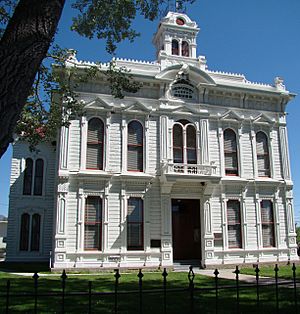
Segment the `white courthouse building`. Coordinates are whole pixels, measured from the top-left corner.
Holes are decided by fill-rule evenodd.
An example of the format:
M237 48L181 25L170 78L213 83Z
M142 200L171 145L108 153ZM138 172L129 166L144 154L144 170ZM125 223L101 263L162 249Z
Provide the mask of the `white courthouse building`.
M102 78L79 84L77 91L79 98L85 105L85 115L71 121L70 127L61 129L56 143L41 144L37 152L30 152L26 143L20 140L15 143L13 151L7 248L7 261L48 261L51 255L52 268L172 267L175 261L195 261L203 267L213 265L287 261L298 260L294 217L293 198L286 124L286 105L295 95L287 91L280 77L275 78L274 85L260 84L248 81L244 75L208 70L205 57L196 55L198 25L185 14L169 12L161 21L153 40L157 53L156 62L116 59L117 66L128 68L136 81L142 82L142 87L136 94L127 93L124 99L117 99L111 96L109 84ZM67 67L87 68L93 64L77 60L74 53L67 62ZM106 70L108 65L102 63L101 70Z

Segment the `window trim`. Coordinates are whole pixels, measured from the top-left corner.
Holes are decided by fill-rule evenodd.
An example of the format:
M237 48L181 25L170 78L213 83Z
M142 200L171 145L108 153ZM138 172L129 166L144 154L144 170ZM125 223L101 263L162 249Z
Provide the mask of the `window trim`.
M270 151L269 138L267 134L262 130L258 130L255 134L256 153L257 174L257 177L262 178L271 178L271 164ZM265 172L268 171L268 175L260 175L259 172L258 156L267 156L268 158L268 163L269 167L268 169L264 169ZM258 154L257 145L258 144L257 139L257 135L258 133L262 133L265 137L266 141L267 152L264 152L264 154Z
M268 199L262 199L260 202L260 210L261 228L261 235L262 247L265 248L275 248L276 246L275 228L274 209L274 205L272 200ZM267 225L270 226L271 224L272 228L273 243L274 244L270 246L266 246L264 245L263 236L263 225ZM264 207L262 206L263 202L267 202L266 201L270 203L271 205L272 215L272 219L271 223L270 221L267 222L263 221L262 210Z
M225 176L232 176L236 177L240 176L240 172L239 155L239 148L237 132L232 128L230 127L228 127L223 130L223 145L224 163L224 172ZM226 151L225 148L225 133L227 130L231 131L235 134L236 150L234 151ZM236 173L226 173L226 154L229 155L235 154L236 158Z
M126 162L127 162L126 166L126 170L129 172L144 172L145 170L145 163L144 165L145 159L145 137L145 129L143 124L140 120L136 119L132 119L128 121L127 126L127 147L126 154L127 152L126 158ZM140 148L140 152L142 156L141 155L142 159L141 166L143 167L140 169L129 169L129 164L128 166L129 157L128 159L129 153L129 147ZM136 122L140 125L142 134L142 143L140 144L129 144L129 125L134 122Z
M105 160L104 162L105 150L106 132L105 123L101 117L97 116L92 116L90 117L89 117L86 124L87 124L86 133L85 153L85 169L88 170L104 170L105 168ZM103 128L102 147L101 163L101 167L95 168L91 168L87 167L88 159L87 157L88 153L88 146L89 144L94 145L100 145L98 144L102 142L89 142L88 140L89 124L92 119L98 119L102 124Z
M45 187L46 181L45 183L46 167L46 161L44 157L40 156L39 156L36 158L34 158L30 156L25 158L25 163L23 173L23 179L22 196L27 197L32 196L37 197L41 197L45 196ZM26 167L26 161L27 159L31 159L33 164L32 167L31 186L30 190L30 194L24 194L25 171ZM43 164L42 178L41 183L42 185L41 190L41 194L35 194L36 174L36 163L38 160L42 160Z
M243 237L242 228L242 224L241 209L242 211L241 205L241 201L238 199L228 199L226 203L226 210L227 228L227 236L228 248L231 249L243 249ZM237 225L239 226L240 242L240 246L230 246L229 241L228 233L229 229L229 226L237 226ZM239 216L238 214L239 222L237 223L230 223L228 215L228 207L229 209L228 203L230 202L238 202L239 206Z

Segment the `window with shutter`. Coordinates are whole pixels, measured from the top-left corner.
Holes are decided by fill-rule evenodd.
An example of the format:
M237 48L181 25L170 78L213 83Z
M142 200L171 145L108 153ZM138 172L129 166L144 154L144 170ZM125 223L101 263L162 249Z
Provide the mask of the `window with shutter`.
M39 251L40 237L40 222L41 218L39 214L35 214L32 216L31 233L31 251Z
M183 163L183 129L181 125L177 124L175 124L173 128L173 159L174 163Z
M27 158L25 162L25 166L23 184L23 195L31 195L32 187L33 168L33 161L31 158Z
M131 121L128 125L128 144L127 157L128 161L127 162L127 170L130 171L138 171L142 172L143 170L143 127L139 121L133 120L135 121Z
M270 169L269 154L268 143L268 139L265 133L260 131L256 135L256 144L257 158L258 176L261 177L270 177Z
M88 169L93 169L102 170L103 168L103 159L104 137L104 123L98 118L93 118L89 120L88 125L87 144L86 167Z
M21 219L20 238L20 251L27 251L29 246L29 229L30 219L30 215L26 213L24 213L23 215L22 213Z
M237 176L238 174L238 166L237 147L236 136L235 132L231 129L228 129L224 130L224 148L225 168L225 174L228 175L232 175Z
M172 42L172 55L179 55L179 44L177 40L173 39Z
M84 250L101 250L102 236L102 199L97 196L88 196L86 200L85 212L84 233Z
M140 198L132 197L128 199L127 218L127 249L130 250L143 250L144 243L144 239L143 232L144 234L143 221L143 200Z
M236 200L229 200L227 203L227 214L228 236L228 247L231 248L242 248L241 224L240 209L240 202Z
M43 185L43 181L44 165L44 161L41 159L37 159L35 163L35 167L34 184L34 195L42 195Z
M184 41L182 43L182 56L187 57L189 57L189 46L188 42Z
M190 164L195 164L197 163L196 146L196 131L194 126L188 124L186 134L186 138L187 148L186 146L187 152L187 163Z
M275 247L274 226L273 209L273 205L271 201L269 200L264 200L262 201L261 202L261 213L262 233L263 247Z

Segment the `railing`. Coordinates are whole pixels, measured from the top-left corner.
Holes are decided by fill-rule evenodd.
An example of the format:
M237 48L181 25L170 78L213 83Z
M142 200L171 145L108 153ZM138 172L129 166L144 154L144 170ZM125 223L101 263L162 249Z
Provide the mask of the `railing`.
M110 291L96 291L97 287L94 281L88 281L87 287L77 284L82 290L70 291L68 284L68 276L64 270L60 277L61 281L60 285L54 286L53 278L46 288L40 290L39 276L36 272L32 278L32 287L19 286L24 292L17 292L12 279L6 280L6 288L0 290L0 307L4 313L12 313L16 312L11 304L13 300L22 300L20 303L29 305L30 309L24 311L32 313L45 312L52 313L52 306L56 306L54 312L67 313L124 313L184 313L261 313L265 311L269 313L297 313L298 311L296 269L294 263L292 269L291 280L279 280L279 269L276 263L274 270L274 277L265 282L259 276L259 266L255 267L253 274L255 279L252 284L240 282L240 271L237 265L235 271L235 284L220 279L218 270L212 271L214 278L209 285L205 284L199 287L200 281L195 282L195 274L191 265L187 277L187 282L184 287L174 287L175 283L167 279L168 274L165 268L162 273L161 288L144 288L144 275L140 269L137 275L137 290L121 289L120 279L121 275L118 269L115 270L114 279ZM104 288L107 284L107 279L103 279L100 283ZM183 303L183 308L179 308L176 302ZM128 304L133 296L133 304ZM109 298L109 304L104 302ZM152 297L149 303L150 294Z
M168 174L177 174L190 175L194 175L209 176L216 175L216 167L213 163L210 165L190 164L173 163L169 163L163 166L163 173Z

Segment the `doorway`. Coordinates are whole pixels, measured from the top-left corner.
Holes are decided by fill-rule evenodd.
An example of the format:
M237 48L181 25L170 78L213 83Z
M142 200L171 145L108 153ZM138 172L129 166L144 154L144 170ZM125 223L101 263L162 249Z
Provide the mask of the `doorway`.
M200 200L194 199L172 199L172 230L173 252L173 260L201 260L201 241L200 218Z

